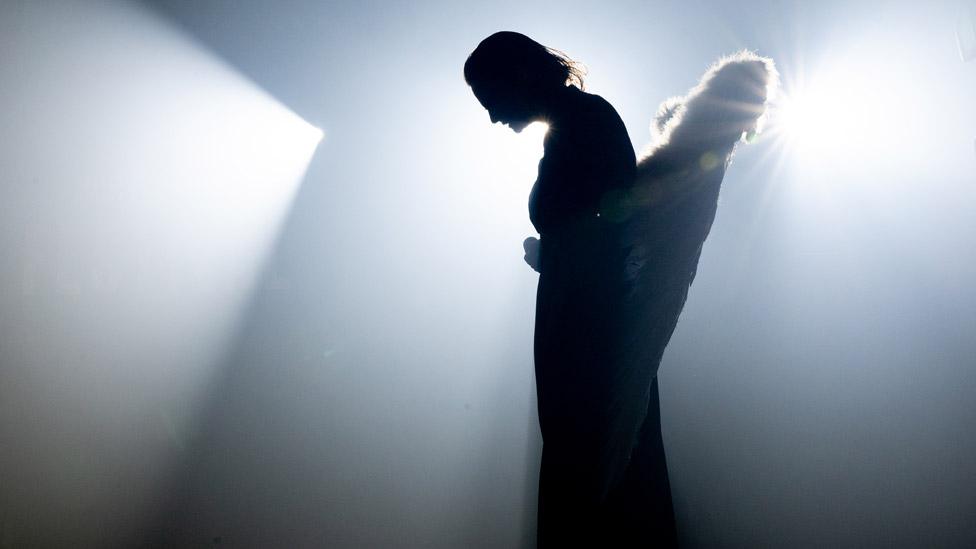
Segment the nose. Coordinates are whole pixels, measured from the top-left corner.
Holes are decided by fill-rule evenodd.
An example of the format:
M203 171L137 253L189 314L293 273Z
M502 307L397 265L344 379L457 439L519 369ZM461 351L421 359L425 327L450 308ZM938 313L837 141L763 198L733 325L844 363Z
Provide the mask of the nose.
M498 122L500 120L499 119L494 112L490 111L489 112L490 119L493 124Z

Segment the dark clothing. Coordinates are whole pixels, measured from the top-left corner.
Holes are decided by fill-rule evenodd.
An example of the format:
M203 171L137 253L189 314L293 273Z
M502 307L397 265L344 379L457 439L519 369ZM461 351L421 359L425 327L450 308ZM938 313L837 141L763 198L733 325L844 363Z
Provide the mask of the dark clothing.
M657 122L663 140L637 167L627 134L615 110L601 98L572 89L560 96L545 144L545 153L530 200L530 217L540 233L540 276L536 310L535 355L540 424L544 441L539 500L539 545L546 547L671 547L676 545L676 533L661 432L656 373L694 279L702 247L714 219L720 187L737 141L745 134L754 136L765 108L766 90L775 79L771 61L749 56L726 60L710 70L699 86L678 102L667 102Z
M636 166L636 158L624 124L613 107L600 96L585 93L570 86L554 107L555 114L548 119L549 126L544 142L545 153L539 164L539 174L532 191L529 207L530 218L537 231L542 235L559 234L575 221L596 216L599 211L601 199L611 190L623 191L632 185Z
M654 263L644 230L660 230L666 236L670 215L658 220L648 208L623 217L606 214L633 189L636 160L626 129L613 107L600 97L573 89L562 98L556 116L550 119L538 176L530 198L530 218L540 234L541 245L535 331L535 359L539 414L544 446L540 476L539 517L539 547L600 546L674 546L676 537L661 430L655 373L687 292L659 292L652 272ZM674 322L658 322L661 311L674 317Z

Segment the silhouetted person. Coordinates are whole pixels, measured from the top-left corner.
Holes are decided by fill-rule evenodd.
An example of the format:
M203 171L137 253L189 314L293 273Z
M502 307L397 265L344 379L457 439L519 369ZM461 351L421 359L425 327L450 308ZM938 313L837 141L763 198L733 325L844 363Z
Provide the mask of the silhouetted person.
M774 72L770 61L745 53L718 63L686 98L668 101L658 113L658 143L637 163L628 134L617 112L603 98L582 91L584 74L579 65L563 54L515 32L499 32L483 40L464 64L465 79L493 122L505 123L518 133L534 120L549 124L538 175L529 198L529 217L541 237L525 241L526 261L540 273L537 297L534 348L539 417L543 440L538 516L539 547L671 547L678 543L660 424L656 372L694 277L701 248L714 217L720 184L735 145L744 133L754 134Z

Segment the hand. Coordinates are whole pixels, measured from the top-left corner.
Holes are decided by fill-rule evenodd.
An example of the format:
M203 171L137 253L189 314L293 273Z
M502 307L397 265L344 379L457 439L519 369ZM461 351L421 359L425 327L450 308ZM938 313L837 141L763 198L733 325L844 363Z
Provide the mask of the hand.
M523 242L523 248L525 252L524 259L527 264L536 272L540 272L540 256L541 242L538 238L532 237L528 237Z

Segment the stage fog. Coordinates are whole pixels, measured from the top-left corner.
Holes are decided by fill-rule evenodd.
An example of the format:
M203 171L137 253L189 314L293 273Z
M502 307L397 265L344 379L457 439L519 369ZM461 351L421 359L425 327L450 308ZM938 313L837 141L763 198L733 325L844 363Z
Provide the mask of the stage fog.
M776 61L782 84L765 132L737 153L722 186L717 216L659 375L663 426L680 541L684 547L976 547L976 341L976 149L976 5L966 1L791 4L772 2L551 3L250 1L94 3L13 1L0 4L0 474L0 547L534 547L539 451L532 352L537 274L523 262L522 240L535 234L526 207L547 128L537 123L518 135L491 122L463 80L462 65L479 40L498 30L517 30L571 54L589 66L587 88L616 106L638 151L651 141L649 125L661 100L685 93L716 58L747 48Z

